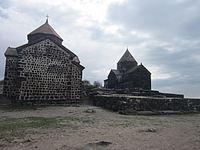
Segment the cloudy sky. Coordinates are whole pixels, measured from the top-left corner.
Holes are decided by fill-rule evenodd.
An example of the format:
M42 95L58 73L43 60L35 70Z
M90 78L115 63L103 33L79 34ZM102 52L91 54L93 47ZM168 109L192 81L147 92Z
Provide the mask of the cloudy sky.
M125 51L127 47L139 63L143 63L152 74L152 88L164 92L183 93L187 97L200 97L200 5L200 0L194 0L108 0L59 0L55 1L45 0L0 0L0 79L3 79L4 73L5 61L4 52L8 46L17 47L23 44L27 43L26 35L45 22L46 16L48 14L50 24L64 40L63 45L70 49L79 56L81 62L86 68L84 71L84 78L92 82L96 80L102 82L107 76L111 68L116 68L116 64Z

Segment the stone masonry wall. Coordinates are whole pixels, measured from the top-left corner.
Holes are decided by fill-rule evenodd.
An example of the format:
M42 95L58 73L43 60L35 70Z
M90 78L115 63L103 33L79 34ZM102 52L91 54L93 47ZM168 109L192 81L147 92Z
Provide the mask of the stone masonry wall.
M18 69L17 71L18 63L18 58L16 57L7 57L6 62L4 82L3 92L4 96L8 97L9 98L14 99L18 98L19 90L19 82L20 82L18 78Z
M18 81L20 79L19 92L17 100L22 101L40 101L42 102L47 101L51 102L56 101L63 101L67 103L72 104L79 102L81 89L80 88L81 83L82 71L78 66L74 64L70 58L69 54L49 39L47 39L40 42L19 50L18 51L19 58L18 63L17 71ZM11 90L11 86L6 89ZM15 79L9 78L10 81ZM6 60L10 63L9 59ZM13 78L16 76L13 74ZM7 68L8 66L10 66L8 63Z
M112 95L94 95L96 96L92 97L93 103L96 106L102 107L108 109L126 114L129 113L133 113L139 111L186 111L199 111L200 113L200 99L196 99L178 98L162 98L148 97L130 96Z
M82 70L80 70L77 66L73 65L72 70L73 74L72 72L71 79L71 99L72 99L78 103L80 102L81 96L82 80Z
M3 94L3 81L0 81L0 95Z

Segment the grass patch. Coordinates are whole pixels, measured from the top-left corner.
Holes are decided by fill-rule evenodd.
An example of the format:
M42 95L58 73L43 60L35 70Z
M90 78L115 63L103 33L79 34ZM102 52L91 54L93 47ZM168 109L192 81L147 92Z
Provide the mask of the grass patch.
M40 117L28 117L26 118L1 118L0 121L0 139L10 139L14 137L23 137L23 136L28 133L26 131L29 129L40 129L57 128L68 127L74 129L76 129L85 125L94 123L94 118L90 117L54 117L50 118Z
M200 114L200 112L198 111L173 111L170 110L166 111L135 111L131 112L133 111L127 112L123 112L125 111L119 112L119 114L126 115L132 115L147 116L163 116L167 115L165 116L172 115L185 115L192 114L190 115L195 114Z
M12 104L8 105L0 105L0 110L9 111L16 111L31 110L36 110L41 107L45 107L46 106L40 106L40 107L35 105L28 104L24 105L16 104Z

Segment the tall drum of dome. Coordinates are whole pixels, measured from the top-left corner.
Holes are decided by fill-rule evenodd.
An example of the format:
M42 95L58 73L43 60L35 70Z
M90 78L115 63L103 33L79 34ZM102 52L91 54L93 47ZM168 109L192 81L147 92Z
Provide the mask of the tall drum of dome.
M6 61L3 94L14 102L23 102L46 103L59 103L76 104L80 103L81 97L82 72L84 68L80 63L78 56L61 44L63 40L49 24L47 19L45 23L39 27L28 34L28 43L18 47L14 48L8 47L5 53Z

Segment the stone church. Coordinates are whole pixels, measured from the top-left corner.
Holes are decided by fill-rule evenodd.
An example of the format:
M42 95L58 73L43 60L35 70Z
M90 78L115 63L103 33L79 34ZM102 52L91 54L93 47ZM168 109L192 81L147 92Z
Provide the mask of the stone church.
M18 102L55 103L79 104L81 95L82 72L84 68L80 63L78 56L61 44L63 40L49 24L47 19L45 23L27 35L28 43L18 47L14 48L8 47L5 53L6 61L3 94L14 102Z
M117 64L117 69L111 69L107 79L105 81L104 79L104 84L105 88L114 89L132 89L132 90L136 89L151 90L151 74L141 63L139 66L137 62L131 54L128 49L126 51Z

